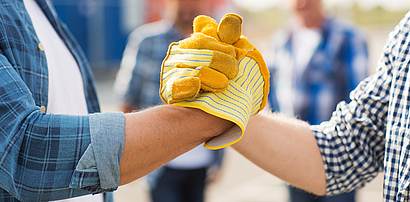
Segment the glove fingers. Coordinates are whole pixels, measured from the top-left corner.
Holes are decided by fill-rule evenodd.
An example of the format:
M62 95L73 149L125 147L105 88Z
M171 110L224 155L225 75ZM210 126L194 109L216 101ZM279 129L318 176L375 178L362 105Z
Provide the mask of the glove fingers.
M200 67L195 69L189 68L163 68L161 80L160 94L163 101L169 104L187 99L191 99L197 95L200 89L200 80L196 77L201 69Z
M224 53L223 52L215 51L212 58L211 62L209 66L213 69L214 69L222 73L228 77L230 79L231 79L235 78L238 72L238 62L235 57L232 56Z
M240 140L245 130L249 118L262 110L266 102L269 89L269 74L261 54L246 38L241 35L242 18L235 14L228 14L220 21L219 26L212 18L205 16L198 16L194 21L194 33L187 39L171 44L167 56L164 60L162 67L161 82L161 98L166 102L178 106L197 108L217 117L233 122L237 125L234 129L215 138L205 144L206 148L219 149L228 146Z
M227 54L235 57L236 53L235 48L231 45L223 44L218 41L214 38L205 35L201 33L193 33L192 36L179 42L179 47L182 49L204 49L223 52Z
M193 29L194 33L202 33L208 36L210 36L217 40L219 40L217 33L218 24L217 23L214 19L208 16L202 15L200 15L196 17L193 22Z
M172 103L194 98L199 92L201 83L200 79L196 77L186 77L188 78L183 78L177 79L173 82L172 87L172 98L169 103L172 104Z
M236 14L230 13L225 15L224 15L219 24L212 18L204 15L200 15L195 18L193 22L193 29L194 33L202 33L208 36L210 36L219 41L221 41L230 45L234 43L240 38L242 29L241 24L242 26L242 17Z
M181 51L188 49L213 50L212 58L209 65L202 65L205 66L209 66L214 69L226 75L229 79L233 79L237 75L238 67L238 61L236 57L236 51L234 46L230 45L223 44L212 38L204 35L200 33L192 34L192 37L183 40L179 42L179 48L181 48ZM192 60L199 57L198 55L192 55ZM185 54L183 56L186 60L189 56ZM176 55L172 57L177 57Z
M201 82L201 89L212 92L216 93L224 91L228 86L229 85L229 81L227 77L223 74L210 68L206 67L202 67L197 76L200 80Z
M225 43L229 44L233 44L234 43L240 38L242 29L242 19L239 15L231 13L229 14L224 15L220 22L217 30L217 34L220 40Z

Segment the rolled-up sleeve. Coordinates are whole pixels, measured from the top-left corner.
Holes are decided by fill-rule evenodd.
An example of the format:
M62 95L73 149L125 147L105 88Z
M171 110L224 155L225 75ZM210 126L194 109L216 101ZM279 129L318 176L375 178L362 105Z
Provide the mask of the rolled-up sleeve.
M359 117L355 117L350 114L348 105L345 103L340 103L331 120L316 126L310 126L315 135L322 157L326 174L327 186L327 195L332 195L351 191L357 188L363 187L366 183L374 179L383 168L384 146L384 130L378 130L377 123L373 122L372 117L365 116Z
M350 95L352 100L350 103L342 102L338 104L329 121L310 127L314 133L321 153L327 180L327 195L332 195L350 191L363 186L377 176L378 173L383 170L383 163L385 148L385 137L388 112L389 98L389 93L392 77L389 65L385 65L380 67L376 73L362 81L354 91ZM383 57L378 64L385 64Z
M120 179L120 165L124 144L124 124L125 120L122 112L109 112L111 113L93 114L89 116L90 133L91 137L91 143L81 158L74 172L70 185L71 188L80 188L90 192L95 193L110 191L114 191L118 188Z

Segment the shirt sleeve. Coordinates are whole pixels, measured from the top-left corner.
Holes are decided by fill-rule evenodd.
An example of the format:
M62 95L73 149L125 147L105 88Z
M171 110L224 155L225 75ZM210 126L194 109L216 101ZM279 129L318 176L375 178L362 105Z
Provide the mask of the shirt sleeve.
M385 136L387 120L390 89L392 78L391 66L389 60L389 44L386 44L382 56L379 61L379 69L375 74L362 81L350 95L352 100L350 103L342 102L339 103L330 120L315 126L310 126L315 135L324 164L327 182L327 194L332 195L350 191L356 188L364 186L368 182L372 180L383 169L383 165L385 142Z
M70 188L81 188L94 193L110 191L114 191L118 188L120 179L120 166L124 142L124 115L120 112L111 112L113 113L93 114L89 116L90 133L91 137L91 143L82 156L75 170L70 184Z
M35 102L31 94L40 93L44 88L40 86L34 92L30 91L21 76L7 60L4 55L0 55L0 92L1 96L0 103L0 185L1 189L21 201L43 201L54 200L88 194L114 190L118 187L119 179L119 167L124 141L124 117L122 113L107 113L82 116L54 114L45 114ZM29 76L30 72L25 76Z

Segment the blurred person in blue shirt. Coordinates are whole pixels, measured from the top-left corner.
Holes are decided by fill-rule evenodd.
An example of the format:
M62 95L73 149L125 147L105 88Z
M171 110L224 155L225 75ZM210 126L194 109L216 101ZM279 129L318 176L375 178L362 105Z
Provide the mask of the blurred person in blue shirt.
M350 101L349 92L353 90L359 82L368 75L368 53L367 46L364 36L356 26L348 22L328 16L324 13L321 0L291 0L291 8L295 15L287 24L273 35L267 57L267 63L271 73L272 82L269 102L273 111L279 111L290 116L295 116L311 124L318 124L330 118L338 102L343 100ZM296 188L289 186L290 202L321 202L326 201L330 202L341 201L345 202L354 201L355 191L348 193L330 197L318 197Z
M142 25L133 31L129 36L121 64L114 86L114 90L120 100L120 109L124 112L129 112L135 110L139 110L156 105L163 104L159 94L159 85L161 66L162 62L165 57L170 44L190 36L193 30L192 23L194 18L198 15L202 14L211 15L212 0L164 0L165 6L167 10L163 19L159 21ZM223 149L215 151L203 148L201 145L178 157L161 168L148 175L148 182L152 201L157 202L200 202L204 200L204 192L207 180L214 178L222 162Z

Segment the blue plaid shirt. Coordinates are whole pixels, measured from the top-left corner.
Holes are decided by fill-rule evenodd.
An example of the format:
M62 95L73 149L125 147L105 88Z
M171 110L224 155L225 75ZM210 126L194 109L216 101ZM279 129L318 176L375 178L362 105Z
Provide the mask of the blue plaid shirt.
M271 92L269 96L270 104L274 111L280 111L290 116L297 116L301 119L307 121L311 124L316 124L329 119L336 106L339 101L344 100L349 101L349 92L353 90L361 80L368 76L368 55L367 46L363 35L359 30L349 23L333 18L327 18L320 30L320 41L316 49L307 64L306 68L296 68L294 62L293 38L292 27L286 27L280 30L272 36L271 48L267 58L267 63L270 70L272 79Z
M401 21L392 31L389 35L377 65L377 72L364 80L350 93L351 103L340 102L330 120L319 125L311 127L315 134L325 167L327 182L327 190L329 194L336 194L342 191L347 191L363 186L375 177L379 172L384 171L383 197L384 201L393 202L410 201L410 114L410 84L409 80L410 64L410 36L410 12L408 12Z
M76 59L83 77L84 89L88 110L92 115L82 116L45 114L48 101L48 71L45 53L41 49L40 44L29 16L25 9L23 0L0 0L0 96L0 201L41 201L54 200L88 194L115 190L119 183L119 167L124 141L124 117L122 113L110 113L100 114L97 97L91 70L79 46L65 26L56 15L55 11L47 0L36 0L47 17L59 35L64 41Z

